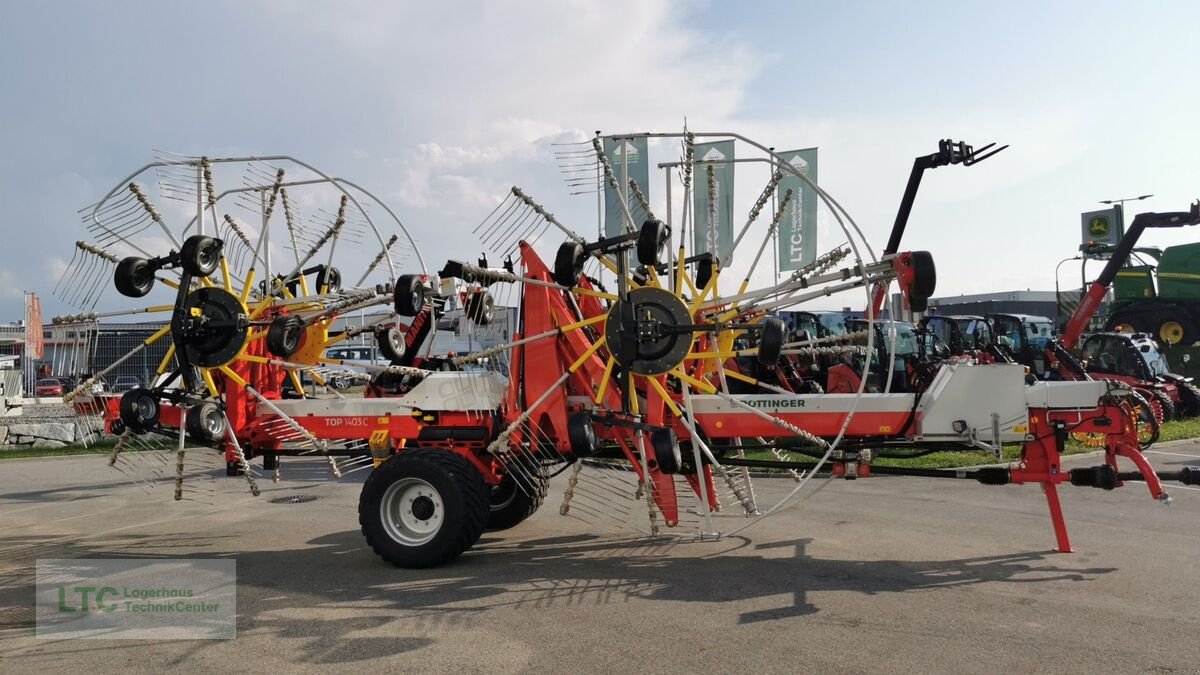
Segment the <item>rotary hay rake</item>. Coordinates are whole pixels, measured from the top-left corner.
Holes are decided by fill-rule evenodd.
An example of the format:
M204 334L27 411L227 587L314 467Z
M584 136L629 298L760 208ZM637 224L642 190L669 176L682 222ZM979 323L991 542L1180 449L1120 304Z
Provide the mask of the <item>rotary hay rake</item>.
M909 474L974 479L986 484L1039 483L1045 492L1060 550L1071 550L1056 490L1060 482L1111 489L1130 479L1145 480L1152 496L1167 501L1159 478L1140 453L1130 391L1104 382L1026 383L1021 367L964 360L944 364L913 394L864 393L876 332L868 329L858 340L790 336L775 311L860 288L871 321L874 299L896 281L906 306L920 313L936 284L932 257L924 251L890 252L877 258L849 215L835 200L767 148L736 134L652 134L680 141L685 206L699 166L708 181L713 173L693 156L696 139L736 140L772 166L768 183L733 242L740 246L785 171L811 184L848 241L781 281L754 286L754 272L779 222L773 218L749 268L732 293L721 293L722 264L709 252L687 254L688 230L699 220L684 206L676 246L669 204L666 224L655 217L640 190L622 202L623 233L589 242L518 188L475 230L487 248L506 260L501 268L450 260L440 272L392 276L390 246L348 189L352 184L322 176L316 183L341 192L338 209L304 256L294 242L295 264L288 274L270 275L270 227L285 175L255 167L245 191L256 196L263 225L256 234L227 217L218 222L210 166L228 160L179 159L156 168L192 172L197 215L176 240L139 189L121 207L110 204L111 194L93 208L93 215L143 211L133 225L98 226L105 238L94 249L124 244L141 256L103 255L123 296L140 296L158 281L177 289L175 303L130 312L169 311L172 321L152 338L172 340L171 358L163 358L164 382L115 397L86 396L84 385L69 395L83 414L102 414L108 429L122 432L112 463L124 445L155 436L177 441L175 469L176 499L183 498L185 437L223 451L229 474L244 473L257 493L248 459L259 455L278 478L278 456L285 452L324 452L334 475L372 466L360 496L359 519L368 545L399 567L427 567L451 560L473 545L485 528L502 529L521 523L545 502L550 477L569 471L558 512L596 524L616 523L654 534L683 526L703 537L733 534L830 484L825 480L798 497L817 474L856 479L885 471L871 464L876 456L910 456L933 449L990 449L1020 442L1023 456L1015 466L952 472L889 470ZM388 302L396 314L371 327L392 365L375 367L365 398L282 398L282 380L306 373L319 381L340 364L323 356L323 348L355 333L330 336L332 320L345 312ZM490 323L500 288L516 294L520 329L504 344L462 355L432 355L432 335L451 298L461 301L465 316L481 326ZM865 356L857 393L818 394L796 374L795 359L849 351ZM346 222L352 203L380 246L358 285L340 290L332 259ZM1103 465L1067 471L1060 463L1063 440L1071 430L1101 434L1106 441ZM605 185L627 194L596 138L561 153ZM158 224L179 249L154 258L133 238ZM533 247L553 227L567 237L548 265ZM71 297L95 303L95 272L85 268ZM236 243L203 234L209 223L225 222ZM1166 477L1193 483L1200 472L1187 469ZM764 484L750 469L781 469ZM359 453L340 462L330 453L335 446ZM254 287L256 262L266 270L267 283ZM1133 462L1137 471L1119 472L1118 456ZM327 246L327 264L305 268ZM373 270L387 279L359 289ZM601 270L615 278L614 290L603 287ZM160 455L158 473L165 477L171 464ZM114 315L90 312L60 322ZM569 176L573 188L590 184Z

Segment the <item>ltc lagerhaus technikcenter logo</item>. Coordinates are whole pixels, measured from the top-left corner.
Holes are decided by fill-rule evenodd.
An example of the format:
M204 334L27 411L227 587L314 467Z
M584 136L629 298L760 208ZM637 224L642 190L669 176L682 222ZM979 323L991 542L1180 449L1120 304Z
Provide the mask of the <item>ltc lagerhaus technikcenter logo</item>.
M37 561L36 590L36 634L38 638L119 639L233 639L236 634L236 561L232 559L43 559Z
M219 611L220 603L190 601L197 596L193 588L146 588L79 586L58 586L58 611L63 613L96 611L107 612L125 611L129 612L162 613L180 612L213 613Z

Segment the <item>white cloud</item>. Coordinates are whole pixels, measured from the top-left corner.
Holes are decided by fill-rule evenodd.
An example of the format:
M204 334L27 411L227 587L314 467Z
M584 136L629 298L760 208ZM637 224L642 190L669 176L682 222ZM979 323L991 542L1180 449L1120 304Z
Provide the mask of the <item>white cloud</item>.
M21 281L15 273L8 269L0 269L0 299L9 300L23 299L24 287Z

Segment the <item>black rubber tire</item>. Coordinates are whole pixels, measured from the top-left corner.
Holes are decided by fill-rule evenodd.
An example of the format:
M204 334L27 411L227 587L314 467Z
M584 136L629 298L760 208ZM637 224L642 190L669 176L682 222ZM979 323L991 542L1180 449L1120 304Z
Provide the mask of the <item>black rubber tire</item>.
M1174 402L1169 395L1162 391L1157 389L1152 391L1153 396L1158 402L1162 409L1163 422L1172 421L1178 419L1178 409Z
M262 466L264 471L273 471L278 468L280 455L278 453L271 451L265 451L262 455Z
M1181 419L1195 417L1200 415L1200 388L1189 382L1177 381L1176 384L1178 388L1180 398L1180 402L1177 411Z
M568 437L571 453L577 458L585 458L594 456L598 451L599 447L598 440L596 436L593 421L590 414L586 412L576 412L569 417L567 425Z
M206 402L188 408L185 421L185 428L190 438L194 441L201 444L209 444L221 441L226 435L228 428L228 424L224 414L216 403L210 402Z
M147 259L138 257L126 257L118 263L114 273L114 284L119 293L129 298L139 298L148 294L153 287L155 280L154 272Z
M914 271L914 279L909 291L910 309L915 312L925 312L928 305L928 299L933 296L936 288L936 269L932 255L927 251L911 251L911 258Z
M519 485L510 475L506 475L498 485L491 489L489 500L489 512L486 529L496 531L512 528L532 516L543 503L548 492L548 481L540 476L535 486ZM531 490L535 494L528 494Z
M577 284L580 277L583 273L586 256L583 245L574 241L567 241L560 246L556 254L554 265L553 278L555 282L562 286L572 288Z
M778 363L787 332L787 326L782 320L772 317L767 317L763 322L759 341L757 359L758 364L765 368L774 368Z
M179 256L180 266L185 273L197 277L207 277L217 270L220 262L223 243L221 240L202 235L193 235L184 241L180 249Z
M660 472L667 474L679 473L682 463L682 456L679 442L674 430L670 428L662 428L651 432L650 441L654 455L655 464Z
M670 230L662 221L654 220L647 220L643 224L639 233L636 246L636 256L639 263L648 267L657 266L662 256L663 249L669 240Z
M1153 411L1151 404L1140 394L1135 389L1132 393L1132 397L1135 406L1140 406L1141 411L1137 423L1147 425L1150 429L1150 437L1144 442L1139 442L1139 449L1145 450L1152 446L1157 440L1160 433L1161 427Z
M128 429L136 434L142 434L157 426L161 410L157 396L150 390L140 387L129 390L122 395L119 407L120 419Z
M340 291L342 278L339 270L335 267L331 267L327 268L322 266L318 272L316 279L316 285L318 293L324 288L326 293L335 293Z
M266 344L268 350L271 354L284 359L291 357L299 348L305 333L305 324L301 318L294 316L279 316L272 320L268 328Z
M359 502L359 522L368 545L385 560L398 567L411 568L429 568L445 563L459 556L476 542L484 530L489 516L489 488L480 473L468 460L449 450L412 449L391 457L371 472L364 483ZM442 502L441 525L430 541L417 545L411 545L392 539L382 522L381 503L389 487L403 478L418 478L435 489Z
M1154 327L1151 337L1160 343L1172 345L1191 345L1196 339L1196 328L1188 317L1177 310L1167 309L1156 316L1153 323ZM1168 337L1175 334L1169 327L1173 324L1179 326L1179 332L1176 339L1172 340Z
M401 275L397 280L394 292L394 307L397 313L403 316L414 317L420 313L425 304L426 290L419 275Z
M396 363L402 359L406 349L405 340L405 336L394 324L393 326L379 329L375 331L376 342L382 356L391 362Z
M466 313L469 319L479 326L487 326L491 324L494 319L495 311L495 302L493 296L487 291L482 289L469 295L466 304Z
M120 436L125 432L126 427L123 421L119 418L112 421L109 426L109 434L116 436Z
M719 265L717 259L710 254L705 255L707 256L696 262L696 273L695 282L697 290L700 291L707 287Z

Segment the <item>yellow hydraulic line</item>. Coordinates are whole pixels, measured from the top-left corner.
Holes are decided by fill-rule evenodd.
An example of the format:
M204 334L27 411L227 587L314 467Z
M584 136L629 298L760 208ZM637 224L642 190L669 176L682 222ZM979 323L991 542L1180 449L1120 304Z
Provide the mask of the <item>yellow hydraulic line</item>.
M576 286L571 290L580 295L596 297L609 300L615 300L619 297L613 294L612 294L590 289L583 288Z
M666 390L658 381L656 377L645 378L650 382L652 386L659 394L668 407L676 417L682 417L681 411L671 398Z
M214 285L211 279L207 277L202 277L200 280L202 285L206 287L213 287Z
M297 371L293 369L289 369L287 372L295 390L303 397L305 397L305 391Z
M269 297L263 299L251 313L249 317L250 320L254 320L266 310L273 305L273 298L269 296Z
M689 307L689 311L693 316L697 312L708 294L710 289L715 289L719 275L719 271L714 270L712 277L702 290L697 291L695 298Z
M201 376L211 395L215 398L219 397L219 393L212 377L210 369L202 368L201 371Z
M732 378L754 385L760 385L759 380L731 370L725 370L725 375Z
M674 293L677 298L682 298L683 286L682 280L685 274L685 267L684 265L685 251L682 241L678 251L677 262L675 279L673 279Z
M267 331L257 331L249 334L247 338L247 342L251 342L262 338L267 335Z
M303 274L298 275L300 288L303 296L308 296L309 294L306 278Z
M219 368L224 374L241 387L246 387L250 385L239 375L233 370L227 366L220 366Z
M224 288L228 290L232 290L232 282L228 262L225 256L220 256L220 268L222 273Z
M687 286L690 290L693 296L700 294L689 274L686 274L686 269L682 277ZM682 296L682 290L679 295Z
M599 323L604 321L608 318L607 314L603 314L594 317L562 326L558 330L563 333ZM611 296L615 299L617 296Z
M568 368L568 372L574 373L579 368L605 344L605 337L602 336L590 347Z
M653 265L647 267L648 285L652 285L656 287L661 287L662 285L659 281L657 273Z
M716 388L709 382L692 377L688 375L678 368L676 368L670 371L670 374L674 375L686 383L690 384L704 392L710 394L716 392Z
M320 376L315 372L309 372L309 376L320 386L326 386L326 380Z
M630 386L628 392L626 392L629 397L630 412L634 415L640 415L637 397L637 392L634 377L631 373L629 379Z
M716 358L732 358L757 354L759 348L746 348L748 349L737 351L699 352L686 355L684 360L704 360Z
M143 345L145 346L149 346L169 333L171 329L170 323L160 329L144 340Z
M323 347L327 348L336 344L344 340L349 338L349 334L347 332L343 332L337 336L328 339L324 342Z
M237 359L253 363L266 364L270 364L270 359L252 354L242 354L237 357Z
M247 272L245 283L240 296L240 300L243 305L247 304L248 297L251 290L256 271L254 267L250 267Z
M169 346L169 347L156 372L156 374L161 375L167 372L170 362L174 356L176 349L174 344Z
M610 356L608 360L595 398L595 404L600 405L603 398L611 378L612 371L616 362L614 357Z
M159 277L157 277L156 280L162 283L173 289L178 289L180 284L170 279Z

